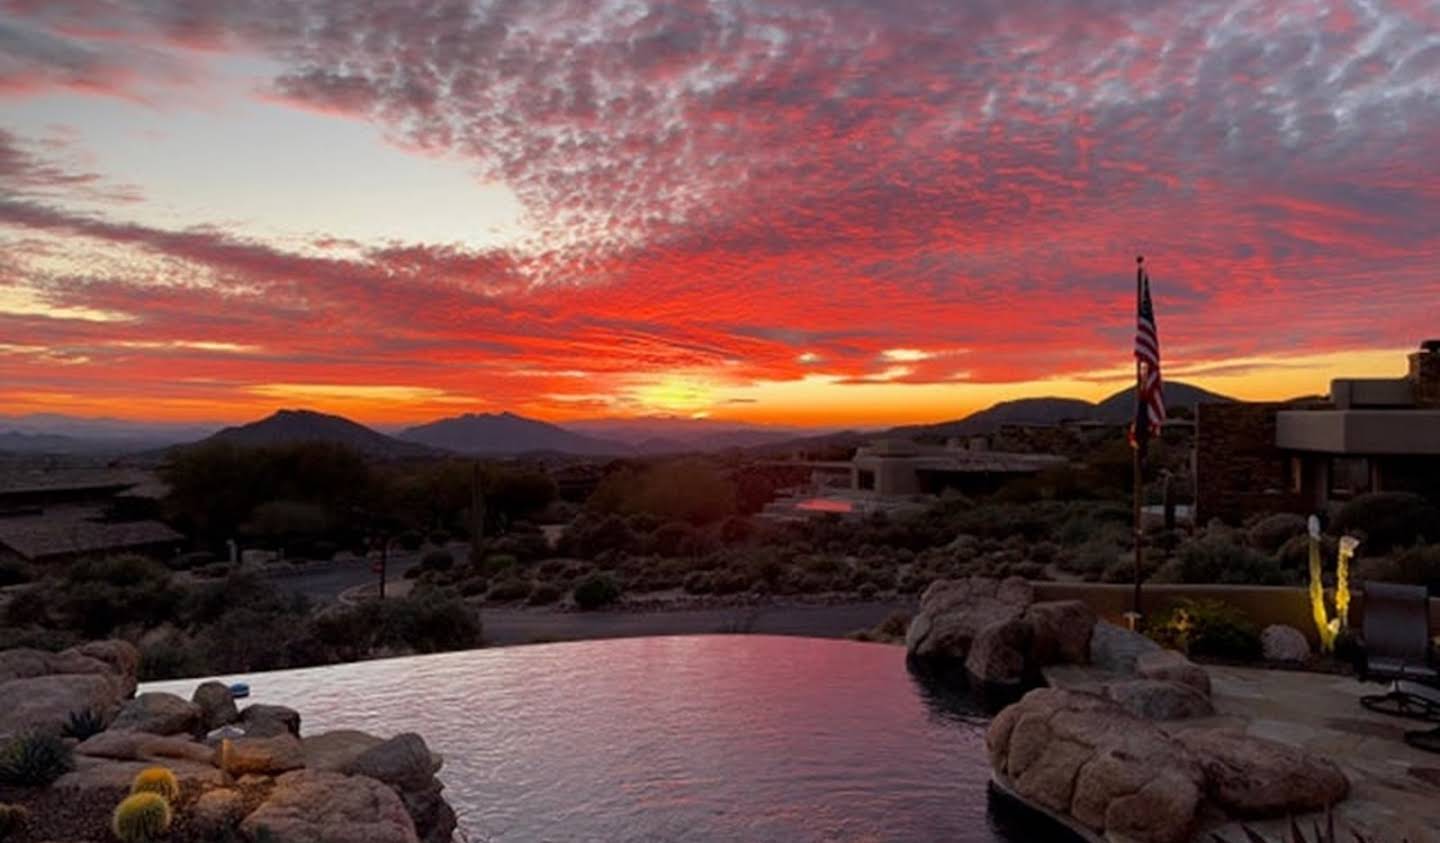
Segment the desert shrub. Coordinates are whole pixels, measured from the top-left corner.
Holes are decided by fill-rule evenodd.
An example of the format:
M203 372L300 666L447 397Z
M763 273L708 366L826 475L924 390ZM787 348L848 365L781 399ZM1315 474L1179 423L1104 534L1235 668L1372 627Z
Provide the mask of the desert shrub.
M70 712L62 728L62 736L82 741L105 730L107 725L106 720L102 712L92 708L88 708Z
M112 817L112 832L123 843L151 843L168 834L172 821L172 812L169 802L161 795L149 792L140 792L126 797L116 808Z
M192 571L196 577L210 579L217 579L229 576L233 572L233 567L228 563L220 562L199 566Z
M568 555L591 559L608 550L633 551L638 549L638 541L635 533L623 518L612 515L597 519L590 517L578 519L562 533L559 542L561 552Z
M1277 560L1248 546L1236 543L1229 533L1207 533L1181 545L1176 552L1174 570L1179 582L1188 583L1266 584L1271 585L1283 584L1287 579Z
M598 609L616 602L620 596L620 587L613 578L605 574L591 574L576 584L572 595L578 608L585 610Z
M694 571L685 576L682 586L687 593L694 594L707 594L713 592L713 585L710 573L703 571Z
M1358 534L1363 540L1363 551L1367 554L1382 554L1394 548L1409 546L1428 539L1440 539L1440 513L1435 506L1419 495L1403 492L1376 492L1358 496L1341 507L1332 521L1329 531L1335 534Z
M1276 558L1281 568L1287 571L1300 572L1303 576L1308 576L1310 538L1307 534L1292 537L1285 542L1276 553ZM1334 536L1325 535L1320 538L1322 559L1326 570L1330 570L1338 554L1338 541Z
M756 533L756 526L750 518L742 515L728 517L720 524L719 533L720 542L725 545L734 545L748 542Z
M1433 594L1440 583L1440 544L1428 545L1417 545L1384 557L1365 558L1358 562L1356 579L1430 586Z
M148 682L203 675L208 672L204 655L189 640L168 638L154 643L143 645L140 650L139 680Z
M1062 553L1059 564L1062 569L1078 574L1088 580L1099 580L1104 572L1118 561L1123 548L1108 538L1100 537L1087 540L1078 547L1067 553Z
M495 602L506 602L524 600L530 595L533 585L529 579L513 576L507 576L492 583L486 599Z
M381 643L387 645L403 644L415 652L428 653L479 647L483 641L483 629L479 616L470 605L451 593L430 594L413 592L409 597L383 602L383 635Z
M1031 561L1043 566L1056 562L1060 554L1060 547L1055 542L1043 541L1031 545L1028 550L1028 555Z
M10 840L29 822L29 812L23 805L15 804L0 804L0 840Z
M560 600L563 595L562 589L557 585L550 583L537 583L531 592L527 602L532 605L550 605Z
M1179 600L1164 611L1154 615L1148 620L1145 632L1152 638L1163 645L1197 656L1246 661L1258 659L1261 654L1259 630L1240 609L1221 600Z
M135 775L131 785L130 793L154 793L160 795L168 801L176 799L179 795L180 789L179 783L174 773L167 768L160 766L146 768Z
M15 585L28 582L33 578L33 573L26 563L18 559L5 559L0 561L0 587Z
M48 785L65 773L74 768L73 752L70 746L59 736L37 733L26 733L12 737L0 747L0 784L35 787Z
M1291 513L1277 513L1261 519L1248 529L1248 539L1251 546L1267 554L1276 554L1291 538L1307 535L1307 519L1303 516Z
M692 544L692 538L695 532L695 528L684 522L669 522L656 529L650 538L649 544L650 548L654 553L664 556L676 556L687 551Z
M59 594L63 612L71 619L72 626L91 638L103 637L119 626L133 624L151 626L172 618L182 595L171 583L171 572L164 566L142 556L122 555L111 557L86 559L74 563L60 585Z
M448 571L454 566L454 558L448 550L438 549L426 553L422 558L419 566L426 571Z
M719 595L738 594L751 589L751 580L746 572L733 570L717 570L711 574L710 580L712 593Z
M859 586L856 590L858 596L863 599L868 600L874 599L878 595L879 590L873 582L865 582Z

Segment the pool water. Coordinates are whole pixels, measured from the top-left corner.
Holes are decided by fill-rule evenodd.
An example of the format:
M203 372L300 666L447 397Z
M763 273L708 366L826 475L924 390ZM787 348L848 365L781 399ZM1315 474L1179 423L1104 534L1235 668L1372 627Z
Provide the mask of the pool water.
M384 735L416 730L446 759L441 779L470 841L1011 841L1044 839L987 797L988 767L984 745L985 715L947 697L932 694L907 672L902 648L857 642L766 636L735 635L622 639L480 650L222 678L249 681L252 702L275 702L299 709L307 735L334 728L358 728ZM188 696L196 680L148 684L144 690L169 690Z

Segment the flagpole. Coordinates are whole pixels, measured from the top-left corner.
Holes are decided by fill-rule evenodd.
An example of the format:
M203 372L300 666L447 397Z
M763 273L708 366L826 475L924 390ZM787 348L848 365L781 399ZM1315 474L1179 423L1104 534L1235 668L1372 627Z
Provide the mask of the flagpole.
M1136 447L1132 448L1133 474L1134 555L1132 612L1137 616L1134 621L1137 625L1142 612L1141 605L1141 587L1143 560L1143 511L1142 506L1143 492L1142 451L1137 441ZM1142 370L1141 361L1137 353L1136 360L1135 400L1136 405L1134 418L1137 424L1141 413L1148 411L1142 405ZM1140 312L1142 301L1143 256L1136 256L1136 313ZM1135 435L1140 436L1137 428Z

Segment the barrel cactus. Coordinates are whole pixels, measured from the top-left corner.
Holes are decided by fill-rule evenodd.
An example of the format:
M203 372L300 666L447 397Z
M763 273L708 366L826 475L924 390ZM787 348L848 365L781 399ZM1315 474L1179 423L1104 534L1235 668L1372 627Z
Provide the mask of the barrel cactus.
M162 796L153 792L141 792L130 795L116 807L112 820L112 830L121 843L151 843L168 833L172 820L172 814L169 802Z
M29 818L28 810L24 806L17 804L0 804L0 840L7 840L25 826Z
M178 797L180 790L178 781L174 773L164 767L157 766L144 769L136 775L132 783L131 794L146 792L158 794L168 801L172 801Z

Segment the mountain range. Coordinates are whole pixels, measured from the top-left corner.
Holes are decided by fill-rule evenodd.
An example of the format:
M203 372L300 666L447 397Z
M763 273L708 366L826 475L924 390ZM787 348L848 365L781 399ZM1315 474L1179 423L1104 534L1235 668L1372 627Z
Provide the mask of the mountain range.
M880 431L821 432L700 419L668 417L587 420L558 425L509 413L467 414L411 427L390 436L343 417L306 410L286 409L254 422L209 433L206 428L171 425L151 426L105 419L77 419L61 416L0 417L0 451L15 453L115 453L151 450L184 442L227 442L251 446L317 441L340 443L379 459L403 459L450 453L495 456L546 453L588 456L642 456L739 448L773 452L826 445L849 445L880 437L932 439L987 434L1006 424L1054 424L1068 420L1123 424L1133 414L1134 388L1117 393L1097 403L1067 398L1030 398L1003 402L960 419L931 424L902 426ZM1193 407L1197 404L1234 400L1178 381L1165 386L1167 407Z

